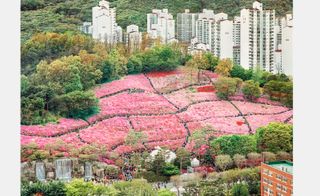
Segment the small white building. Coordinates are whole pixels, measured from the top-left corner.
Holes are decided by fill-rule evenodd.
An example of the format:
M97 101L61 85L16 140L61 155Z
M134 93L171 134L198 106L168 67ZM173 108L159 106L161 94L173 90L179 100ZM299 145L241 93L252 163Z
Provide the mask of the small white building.
M200 165L200 161L196 158L193 158L191 161L191 166L194 167L198 167Z
M160 38L162 43L168 43L170 39L171 40L175 38L175 20L173 20L173 18L172 14L168 13L168 9L158 10L160 9L154 9L153 8L152 13L147 14L147 32L150 36L153 39Z
M199 53L208 52L210 52L210 46L209 44L205 44L198 42L197 38L193 38L195 39L192 39L190 45L188 47L188 53L192 55Z

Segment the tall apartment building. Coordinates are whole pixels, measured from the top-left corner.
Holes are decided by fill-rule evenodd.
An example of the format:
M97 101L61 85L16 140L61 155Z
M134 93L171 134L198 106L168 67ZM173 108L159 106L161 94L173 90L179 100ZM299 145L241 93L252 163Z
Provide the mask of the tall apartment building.
M158 10L160 9L154 9L153 8L152 13L147 14L147 31L150 36L150 37L154 39L160 37L162 43L168 43L173 39L175 38L175 20L173 20L173 18L172 14L168 13L168 9Z
M113 44L118 42L122 42L122 31L121 27L118 26L116 22L116 9L114 8L110 8L109 2L104 0L101 0L98 6L92 8L92 37L97 40L108 43Z
M292 54L292 47L293 49L292 41L293 21L292 15L290 14L288 14L285 19L284 17L282 20L282 25L283 23L282 30L282 34L281 38L282 42L281 41L282 51L282 56L281 60L282 64L282 73L285 73L286 75L290 75L292 76L293 63Z
M127 29L125 37L125 42L127 46L130 51L131 52L135 51L139 49L142 41L142 35L140 31L139 33L139 27L136 25L131 25L127 26Z
M293 177L292 173L293 169L293 164L292 162L284 161L276 161L278 162L261 163L261 183L260 187L261 191L261 196L292 196L293 194Z
M200 13L197 21L196 22L196 37L199 43L210 45L211 35L211 31L212 25L211 25L214 21L214 14L213 10L210 10L204 9L202 13Z
M254 68L259 65L263 70L271 72L275 72L274 63L274 54L275 50L274 43L274 36L275 14L275 10L263 10L263 4L255 1L250 9L242 9L240 13L241 20L240 37L240 63L242 67L247 68Z
M274 64L276 74L277 73L281 73L283 69L282 64L282 44L281 46L282 40L282 29L281 20L280 18L276 18L275 22L274 31L274 36L275 56Z
M232 21L226 20L228 19L228 15L224 13L221 13L214 15L213 10L208 10L204 9L203 12L199 14L199 18L196 23L196 38L199 43L207 45L207 46L214 55L220 58L231 58L232 60L233 54L233 25Z
M191 38L192 40L196 35L196 22L199 16L199 14L197 13L190 13L189 9L186 9L184 13L178 13L177 16L177 38L180 42L189 43L191 42Z
M239 65L240 65L240 33L241 20L239 16L235 16L233 22L233 60L234 64Z
M275 67L277 71L277 73L283 73L287 75L292 75L292 33L293 25L292 14L287 14L286 17L276 19L275 32Z

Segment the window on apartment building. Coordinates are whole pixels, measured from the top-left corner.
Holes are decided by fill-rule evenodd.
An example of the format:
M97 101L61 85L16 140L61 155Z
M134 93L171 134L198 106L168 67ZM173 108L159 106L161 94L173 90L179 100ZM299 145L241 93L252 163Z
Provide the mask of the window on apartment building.
M278 174L277 173L276 178L279 180L283 179L282 178L282 176Z
M281 185L279 184L277 184L277 189L280 190L281 190Z
M287 182L289 180L285 177L283 177L282 180L283 182Z
M282 189L283 192L287 192L287 187L283 186Z
M279 196L285 196L281 193L279 192L278 191L276 195Z

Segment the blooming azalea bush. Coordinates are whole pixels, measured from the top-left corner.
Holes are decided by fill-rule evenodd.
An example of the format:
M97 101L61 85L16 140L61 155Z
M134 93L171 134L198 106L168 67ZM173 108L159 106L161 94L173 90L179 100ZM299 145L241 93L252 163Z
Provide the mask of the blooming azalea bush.
M238 101L232 101L236 106L244 115L249 114L273 114L286 111L288 108L281 106L276 106L263 104L257 103L248 102Z
M193 122L187 123L187 127L188 126L191 133L202 128L204 128L209 126L213 128L215 130L217 130L222 133L229 134L247 134L249 133L249 129L244 120L243 117L227 117L225 118L211 118L206 120Z
M187 132L185 128L176 115L165 115L161 116L136 116L130 117L134 130L144 132L147 136L149 142L153 141L172 140L184 138L187 136Z
M139 75L129 75L119 80L117 80L107 83L101 85L94 90L95 94L98 98L116 93L120 91L131 89L139 89L144 90L150 92L154 92L154 91L147 78L142 74L137 74Z
M88 128L81 130L79 134L83 141L84 141L91 144L95 143L96 144L105 146L110 151L112 147L123 144L126 136L130 130L130 126L128 121L127 118L123 117L116 117L114 118L113 118L101 121Z
M186 89L182 89L178 91L165 95L166 99L167 99L173 103L173 104L179 108L183 108L193 103L204 101L215 101L219 100L215 93L211 92L198 92L197 89L192 88L188 88ZM201 86L197 88L205 87L207 86Z
M184 68L181 68L177 74L170 74L163 77L159 77L155 76L154 75L149 73L147 75L152 83L156 90L162 93L166 93L191 85L199 83L210 83L210 81L208 77L201 73L198 76L198 72L194 71L192 72Z
M88 124L87 122L79 119L72 119L62 118L60 119L59 119L58 123L49 123L45 125L22 125L21 128L21 133L25 135L45 136L54 136L56 135L68 133L68 132L83 128L89 125Z
M62 141L67 144L75 148L82 147L80 146L86 145L82 142L81 142L79 138L77 133L71 133L58 137L45 137L33 136L29 136L21 135L20 141L21 139L21 145L26 145L32 143L36 143L40 149L44 149L48 144L53 144L59 141Z
M173 113L178 110L163 97L159 95L150 93L122 93L113 96L101 99L99 104L100 106L100 113L96 115L89 118L88 120L91 124L97 120L102 119L108 116L121 115L127 115L125 114L131 115L154 114L169 113Z
M226 101L215 101L213 102L205 102L192 105L186 111L179 114L178 115L182 120L187 122L192 121L204 120L204 119L208 118L217 117L238 116L239 112L233 105Z
M293 111L291 110L280 114L264 115L251 115L246 117L247 120L251 127L253 132L255 132L259 127L264 126L272 122L284 122L291 117L292 117L293 113Z

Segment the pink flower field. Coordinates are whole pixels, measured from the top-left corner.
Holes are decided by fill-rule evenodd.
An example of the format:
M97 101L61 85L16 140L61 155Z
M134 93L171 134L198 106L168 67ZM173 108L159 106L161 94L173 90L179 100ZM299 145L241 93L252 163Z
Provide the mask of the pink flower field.
M151 92L155 92L154 91L149 82L147 78L142 74L137 74L139 75L131 75L127 76L122 79L110 82L111 83L106 83L100 86L95 89L95 94L98 98L119 92L120 91L131 89L139 89Z
M198 103L190 106L186 111L179 114L179 116L182 120L187 122L192 121L204 120L204 119L212 117L220 117L235 116L239 115L239 112L233 105L226 101L211 101L213 102L208 102Z
M194 143L189 136L197 130L207 127L211 127L216 131L208 134L206 138L211 134L217 137L228 134L247 134L254 133L258 127L264 126L271 122L283 122L292 124L293 110L283 106L279 103L264 97L258 99L253 102L247 101L241 93L231 97L231 101L219 100L212 85L218 75L209 71L204 71L199 74L199 81L197 72L191 73L181 68L170 72L157 72L127 76L122 79L103 84L94 89L95 95L99 98L100 112L87 119L79 120L62 118L56 123L49 123L45 125L21 125L21 145L36 143L40 148L44 148L47 144L52 144L58 141L62 141L76 148L86 145L91 145L105 147L107 151L122 154L140 150L151 150L158 145L174 150L182 146L193 149ZM125 140L130 130L141 132L148 137L144 143L131 146L125 145ZM206 146L199 148L199 153L206 150Z
M130 127L128 120L124 117L114 117L97 123L90 127L82 130L80 131L79 135L82 140L88 143L92 144L94 143L99 145L103 145L108 148L106 149L110 149L113 147L124 143L124 140L129 131Z
M202 73L199 76L199 82L198 79L198 75L197 71L189 72L186 70L181 69L175 74L171 74L165 75L162 77L160 77L151 73L147 74L147 76L150 80L157 91L161 93L166 93L185 87L199 83L206 84L210 83L210 77Z
M71 119L61 118L58 123L49 123L44 126L40 125L36 125L26 126L22 125L21 128L21 133L25 135L29 135L46 136L51 136L68 133L68 132L88 126L88 122L81 120L77 120Z
M247 134L249 133L249 129L247 125L245 124L244 119L243 117L227 117L225 118L212 118L205 120L201 121L191 122L187 124L191 133L192 133L196 130L198 130L205 127L211 127L215 130L218 130L223 133L232 134Z

